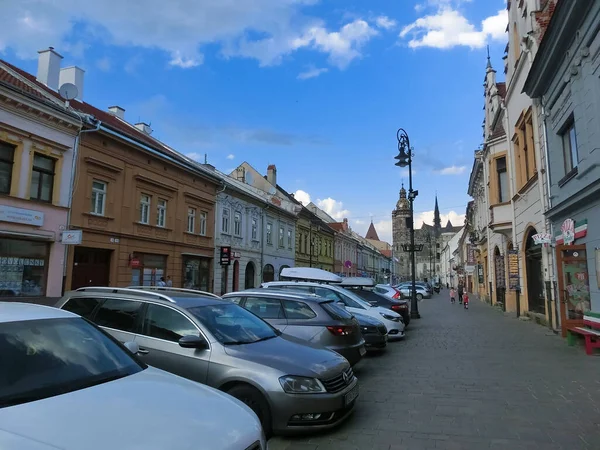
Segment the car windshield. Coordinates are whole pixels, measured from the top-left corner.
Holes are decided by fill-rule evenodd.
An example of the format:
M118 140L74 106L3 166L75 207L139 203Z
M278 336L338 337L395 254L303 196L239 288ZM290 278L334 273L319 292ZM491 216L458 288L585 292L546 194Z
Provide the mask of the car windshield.
M79 390L127 376L143 370L145 366L137 362L130 354L104 333L81 318L61 318L0 323L0 404L0 408L38 400Z
M278 335L274 329L266 322L252 313L236 304L232 303L223 303L189 308L188 311L196 317L211 333L218 341L224 345L231 345L248 344L273 338Z

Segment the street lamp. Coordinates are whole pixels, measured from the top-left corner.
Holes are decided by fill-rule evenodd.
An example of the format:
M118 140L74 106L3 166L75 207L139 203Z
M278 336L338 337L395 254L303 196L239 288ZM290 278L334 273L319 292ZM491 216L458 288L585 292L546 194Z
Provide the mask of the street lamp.
M409 138L405 130L400 128L397 133L398 148L399 152L395 159L398 160L395 165L403 168L408 166L409 178L409 189L408 196L410 204L409 228L410 232L410 246L409 248L411 256L411 278L412 282L411 297L411 318L417 319L421 317L418 310L418 304L416 296L416 274L415 251L414 212L413 203L418 194L418 190L413 190L412 183L412 162L413 150L410 146Z

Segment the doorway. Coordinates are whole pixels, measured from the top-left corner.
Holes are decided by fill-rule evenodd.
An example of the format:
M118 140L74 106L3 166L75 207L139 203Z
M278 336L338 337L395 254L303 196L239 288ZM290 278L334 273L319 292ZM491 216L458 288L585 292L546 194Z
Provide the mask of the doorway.
M71 285L71 289L74 290L82 287L97 286L109 286L111 250L100 249L81 247L76 246L74 250L74 258Z
M562 336L566 337L568 327L583 326L583 315L590 310L591 304L586 245L558 245L556 250L558 265L560 305Z
M250 289L255 287L255 267L254 263L250 261L250 262L247 263L245 271L245 281L244 288L246 289Z
M541 245L534 245L533 236L538 232L532 227L527 234L527 238L525 246L525 262L527 285L528 311L546 315L545 297L543 275L542 254Z
M235 260L233 266L233 291L236 292L239 290L239 261Z
M505 300L506 286L506 280L505 267L504 256L500 254L500 251L498 247L495 247L494 255L495 273L496 297L496 303L500 303L504 311L506 310Z

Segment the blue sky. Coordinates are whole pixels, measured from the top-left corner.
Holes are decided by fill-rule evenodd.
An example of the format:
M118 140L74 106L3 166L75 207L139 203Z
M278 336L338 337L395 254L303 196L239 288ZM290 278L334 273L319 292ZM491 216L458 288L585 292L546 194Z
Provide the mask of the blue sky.
M102 109L116 104L126 109L125 120L150 122L155 136L181 152L205 160L226 172L245 160L264 173L269 163L278 166L278 183L303 199L309 198L337 218L348 217L354 230L364 234L371 217L383 239L391 239L391 216L405 172L395 166L397 127L406 128L414 150L414 187L420 191L414 207L420 219L430 221L437 191L442 216L460 223L468 198L466 191L474 151L482 141L483 82L488 44L494 65L502 79L506 21L505 0L197 0L95 1L82 8L77 0L10 0L0 3L0 16L13 18L0 29L0 57L35 74L37 50L52 46L64 56L63 66L77 65L86 70L84 100Z

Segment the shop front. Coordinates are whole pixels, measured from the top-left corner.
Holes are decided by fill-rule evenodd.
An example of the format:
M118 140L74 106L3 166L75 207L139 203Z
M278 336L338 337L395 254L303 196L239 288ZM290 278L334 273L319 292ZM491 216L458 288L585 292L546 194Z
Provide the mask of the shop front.
M558 278L558 294L560 301L560 312L562 336L566 337L568 327L583 326L583 315L587 312L600 310L600 304L598 294L600 284L596 273L597 269L597 257L598 249L593 249L587 244L588 238L588 224L586 219L575 220L570 217L554 226L560 230L556 236L556 255ZM597 285L596 289L591 289L590 273ZM596 298L592 299L592 290L596 292Z
M48 265L50 246L49 242L2 238L0 242L0 297L31 297L44 296L47 288Z
M144 253L134 252L130 261L131 271L131 286L156 286L161 279L162 278L166 278L167 256L163 255Z
M183 280L183 287L187 289L202 290L200 291L210 292L210 269L212 262L211 258L194 255L190 255L182 254Z

